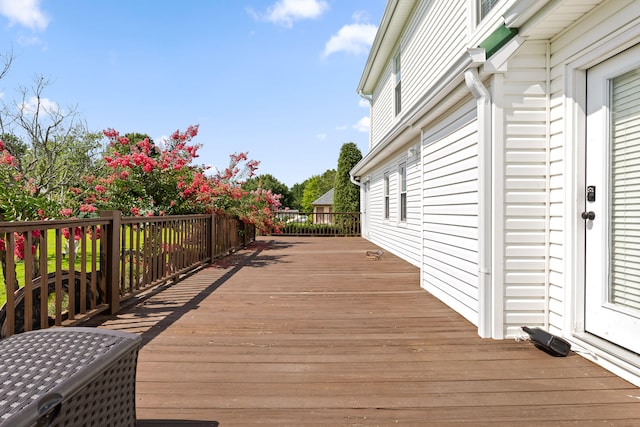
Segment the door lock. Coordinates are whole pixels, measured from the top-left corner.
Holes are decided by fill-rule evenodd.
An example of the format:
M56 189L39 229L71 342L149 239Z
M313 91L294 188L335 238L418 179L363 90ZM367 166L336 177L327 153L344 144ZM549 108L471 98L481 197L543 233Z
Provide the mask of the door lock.
M584 211L586 212L582 212L581 216L583 220L594 220L596 216L595 212L591 211L588 212Z

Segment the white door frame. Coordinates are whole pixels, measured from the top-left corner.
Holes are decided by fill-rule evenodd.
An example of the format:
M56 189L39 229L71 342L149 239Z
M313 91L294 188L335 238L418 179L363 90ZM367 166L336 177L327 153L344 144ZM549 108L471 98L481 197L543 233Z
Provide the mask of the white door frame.
M609 245L611 216L610 211L611 198L610 189L610 175L614 167L610 155L612 145L609 114L610 79L640 66L640 45L637 45L589 69L587 79L587 144L586 175L587 185L596 185L596 199L586 203L584 211L594 211L597 217L592 221L587 219L585 275L586 297L585 330L635 352L640 352L639 344L636 333L640 328L640 320L634 310L621 309L620 305L609 303L608 290L612 265Z
M632 30L618 31L597 46L592 46L572 57L564 66L565 88L565 139L564 149L565 169L565 207L564 216L565 234L564 238L565 250L565 277L563 329L563 335L584 350L583 354L607 369L635 384L640 386L640 357L585 332L585 292L584 261L585 230L586 222L580 217L584 204L585 175L586 169L585 159L586 137L586 70L610 58L632 46L640 43L640 28L636 27Z

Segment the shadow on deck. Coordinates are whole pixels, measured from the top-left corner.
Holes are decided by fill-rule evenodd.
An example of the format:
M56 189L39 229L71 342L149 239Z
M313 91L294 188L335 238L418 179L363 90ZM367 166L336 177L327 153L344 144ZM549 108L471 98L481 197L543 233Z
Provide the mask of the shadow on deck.
M529 343L478 338L475 327L419 287L419 269L386 252L378 261L366 258L366 251L379 249L362 238L304 238L262 237L251 247L226 258L171 287L150 293L117 316L102 319L98 326L143 334L143 343L138 362L136 406L139 426L194 426L265 425L281 426L378 425L527 425L640 425L640 390L576 354L563 358L550 357Z

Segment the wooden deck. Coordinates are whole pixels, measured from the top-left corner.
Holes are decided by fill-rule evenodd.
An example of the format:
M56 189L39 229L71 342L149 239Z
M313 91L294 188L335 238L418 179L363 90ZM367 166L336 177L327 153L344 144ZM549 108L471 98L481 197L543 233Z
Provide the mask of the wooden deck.
M459 425L640 425L640 390L574 353L565 358L552 358L526 341L479 339L475 327L419 287L419 270L387 252L377 261L365 258L366 251L379 249L362 238L294 238L262 237L250 248L237 253L171 287L149 295L116 317L104 319L100 326L143 334L137 374L137 412L139 426L249 426L253 425L292 426Z

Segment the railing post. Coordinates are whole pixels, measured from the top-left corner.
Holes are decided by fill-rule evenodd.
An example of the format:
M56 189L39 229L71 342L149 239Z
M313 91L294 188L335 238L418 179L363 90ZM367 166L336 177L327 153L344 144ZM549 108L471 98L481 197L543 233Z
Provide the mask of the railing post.
M114 314L118 312L120 307L120 288L119 284L120 272L120 248L121 244L120 239L121 217L121 211L101 211L100 217L106 217L111 219L111 223L104 238L106 239L106 252L105 257L101 256L101 269L104 273L106 278L106 290L107 294L106 298L110 314Z
M210 226L209 230L210 230L208 237L208 247L209 253L210 263L213 263L216 256L216 214L212 213L209 218Z

